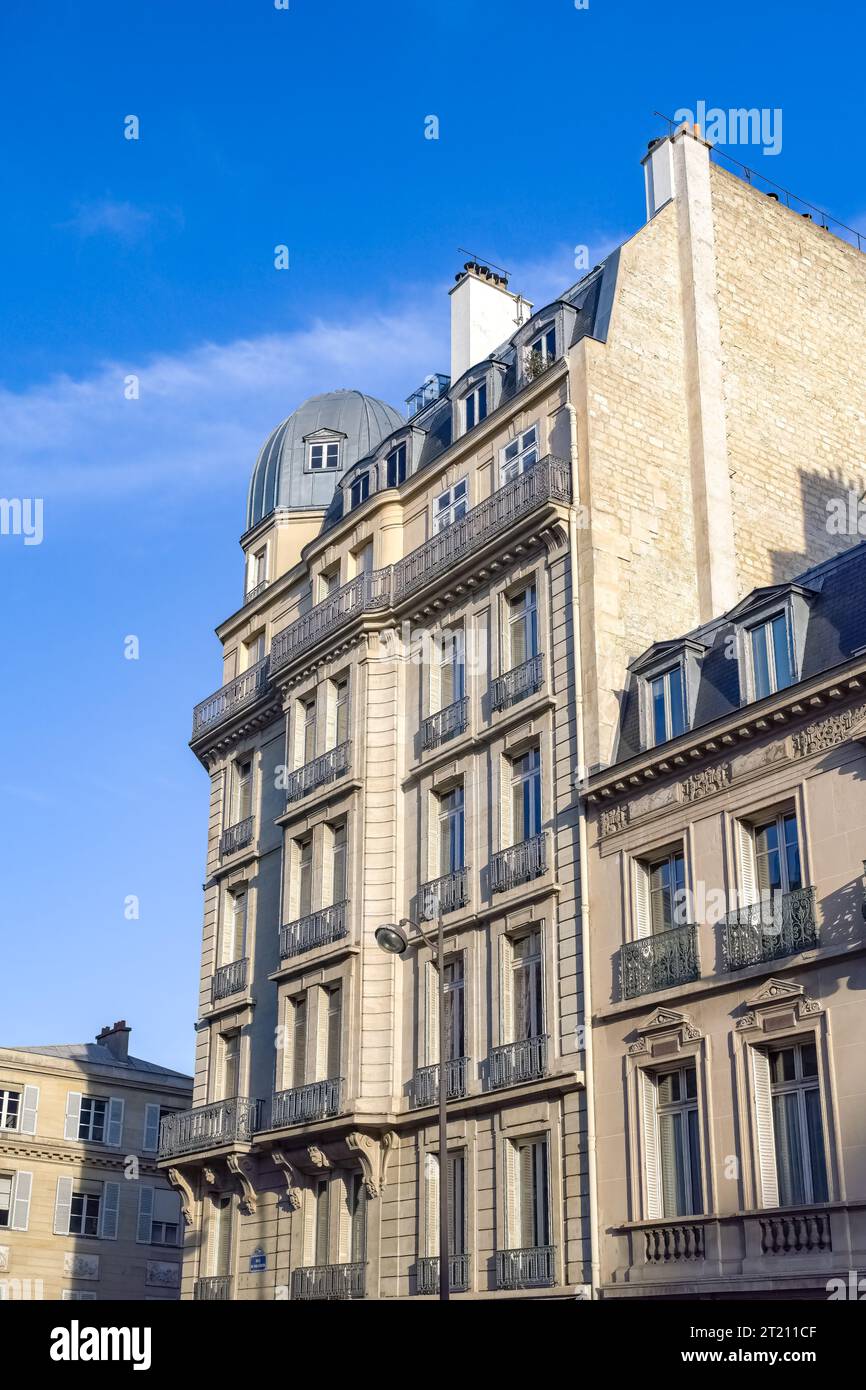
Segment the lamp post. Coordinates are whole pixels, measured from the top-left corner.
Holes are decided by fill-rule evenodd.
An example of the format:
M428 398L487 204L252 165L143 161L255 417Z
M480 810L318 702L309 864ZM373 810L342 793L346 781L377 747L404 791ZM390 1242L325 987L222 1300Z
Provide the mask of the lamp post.
M405 929L416 929L434 953L433 961L438 977L439 1045L438 1111L439 1129L439 1300L450 1300L449 1204L448 1199L447 1149L446 1013L445 1006L444 945L443 919L439 894L435 899L437 929L435 946L421 925L405 918L397 924L384 924L375 931L376 940L381 949L393 954L403 954L409 945Z

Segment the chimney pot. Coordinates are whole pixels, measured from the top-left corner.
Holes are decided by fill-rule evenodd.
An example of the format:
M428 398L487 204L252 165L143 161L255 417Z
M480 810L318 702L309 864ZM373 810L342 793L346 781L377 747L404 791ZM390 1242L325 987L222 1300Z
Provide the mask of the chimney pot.
M488 357L498 347L509 339L531 314L531 303L508 289L507 275L496 273L489 267L469 259L451 289L451 379L454 383L470 368Z

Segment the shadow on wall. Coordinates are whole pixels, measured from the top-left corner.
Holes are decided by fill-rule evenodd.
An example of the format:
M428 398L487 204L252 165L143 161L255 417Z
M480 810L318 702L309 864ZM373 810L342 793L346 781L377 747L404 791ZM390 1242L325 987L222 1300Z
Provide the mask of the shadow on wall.
M770 583L782 583L793 579L808 569L866 539L866 500L860 501L866 491L866 465L851 461L850 472L840 468L828 475L811 472L800 472L800 515L791 518L792 538L795 533L805 539L805 549L770 551ZM735 546L739 549L735 533Z

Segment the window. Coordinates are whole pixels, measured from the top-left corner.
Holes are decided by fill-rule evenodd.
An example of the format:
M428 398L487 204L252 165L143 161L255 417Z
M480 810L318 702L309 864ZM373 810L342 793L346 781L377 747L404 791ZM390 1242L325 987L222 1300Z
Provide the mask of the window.
M829 1200L816 1044L809 1042L769 1050L769 1063L779 1205L792 1206Z
M82 1096L78 1129L78 1139L96 1142L104 1142L108 1107L108 1100L101 1098Z
M303 1086L306 1080L307 995L303 994L288 1000L292 1052L290 1084L292 1088Z
M512 762L511 810L512 814L512 843L516 845L540 834L542 826L541 785L541 770L540 749L534 748Z
M325 1034L325 1078L338 1078L341 1073L342 1039L342 987L339 983L326 989Z
M530 358L545 365L555 359L556 353L556 340L555 327L551 325L543 330L529 345Z
M677 926L685 925L688 917L685 881L685 862L683 853L678 850L637 866L637 894L639 935L648 935L666 932Z
M439 639L439 708L443 709L463 699L465 693L465 642L463 628L443 629Z
M471 429L486 418L488 412L487 395L487 382L482 382L463 398L465 425L467 431Z
M254 666L263 659L266 653L265 642L265 634L263 630L244 643L244 666L247 670Z
M441 493L434 501L434 528L437 533L465 516L468 508L468 481L464 478L450 488Z
M252 812L252 759L244 759L234 762L233 822L237 824L249 818Z
M316 751L317 703L315 695L300 702L300 729L301 739L300 748L302 765L310 763L315 757Z
M794 676L789 624L787 613L781 612L748 630L752 669L754 696L756 701L793 684Z
M340 444L336 441L309 444L308 467L313 471L334 470L340 467Z
M532 582L518 593L507 598L508 642L508 660L512 669L518 666L538 655L538 622L536 585Z
M8 1090L0 1090L0 1130L14 1130L18 1129L21 1093L17 1091Z
M779 815L769 822L754 827L754 848L757 889L762 900L779 893L786 894L802 887L802 879L796 814L792 812Z
M396 487L405 481L407 474L407 445L403 443L389 453L386 458L386 481L388 489Z
M355 570L355 576L370 574L373 572L374 548L374 543L370 541L354 552Z
M248 566L248 592L252 592L267 581L267 548L266 546L250 554Z
M345 902L347 893L347 827L346 822L332 827L332 904Z
M12 1201L12 1195L14 1174L8 1173L0 1173L0 1228L7 1228L11 1225Z
M343 678L332 683L333 691L335 729L334 727L334 747L348 741L349 733L349 682L347 678Z
M227 1276L231 1271L232 1219L231 1197L227 1196L215 1197L212 1213L213 1219L209 1233L209 1250L212 1276Z
M464 790L462 784L439 797L439 875L442 876L463 869L465 865L464 798Z
M467 1249L466 1186L466 1166L465 1149L449 1151L446 1155L446 1179L448 1183L448 1243L450 1256L464 1255ZM428 1256L435 1257L439 1255L439 1203L440 1159L438 1153L428 1153L426 1160L426 1250Z
M313 841L311 835L303 839L295 842L295 861L297 868L297 914L298 918L309 916L312 911L312 880L313 858Z
M246 953L247 909L248 900L246 890L227 893L226 908L226 916L222 956L222 965L243 959Z
M337 566L330 570L322 573L320 577L320 581L321 601L323 602L336 593L340 586L340 568Z
M684 732L686 728L683 671L679 663L648 681L650 700L650 736L653 745L658 745Z
M221 1036L222 1090L222 1099L233 1099L238 1095L240 1075L240 1037L238 1032Z
M661 1182L662 1213L665 1217L699 1214L703 1209L700 1156L696 1065L690 1064L658 1076L655 1083L658 1145Z
M156 1189L153 1194L153 1211L150 1232L150 1244L174 1246L180 1244L180 1196L175 1192Z
M540 929L536 928L511 942L512 1041L521 1041L542 1036L544 1032L542 942Z
M513 1176L515 1189L511 1215L513 1229L509 1230L509 1239L516 1248L544 1247L550 1245L549 1187L548 1143L546 1137L516 1143L515 1147Z
M317 1180L315 1187L314 1232L314 1263L321 1266L329 1263L329 1229L330 1207L330 1185L327 1177Z
M459 952L447 958L445 962L444 991L445 995L446 1059L455 1059L465 1057L465 999L464 960L463 953Z
M533 425L504 447L500 454L500 478L502 484L509 483L528 470L538 461L538 426Z
M68 1233L73 1235L92 1236L96 1237L99 1233L100 1199L97 1195L73 1191L71 1202Z
M347 1206L349 1222L348 1258L350 1263L363 1263L366 1257L366 1211L367 1195L362 1173L354 1172L349 1175L347 1182Z
M350 491L350 505L351 509L356 508L368 498L370 493L370 479L368 471L356 476L351 484Z

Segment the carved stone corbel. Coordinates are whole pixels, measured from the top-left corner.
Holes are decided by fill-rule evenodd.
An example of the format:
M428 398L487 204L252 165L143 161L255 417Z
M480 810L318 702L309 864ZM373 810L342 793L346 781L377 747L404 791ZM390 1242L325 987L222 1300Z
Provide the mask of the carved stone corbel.
M242 1192L243 1201L249 1214L255 1214L257 1205L257 1195L254 1183L254 1161L244 1155L230 1154L226 1158L227 1166L230 1172L238 1179Z
M192 1187L181 1171L177 1167L172 1167L167 1170L167 1175L169 1182L178 1192L180 1196L182 1213L186 1224L190 1226L194 1224L195 1198Z
M314 1167L318 1169L326 1170L331 1168L332 1164L330 1160L323 1150L317 1146L309 1146L307 1151L310 1164Z
M396 1144L397 1137L395 1131L389 1131L378 1140L360 1131L356 1131L347 1135L345 1141L347 1149L357 1157L361 1165L367 1197L374 1198L380 1195L385 1185L387 1165L391 1150Z
M301 1208L302 1200L300 1182L300 1174L288 1159L282 1149L274 1147L271 1151L271 1158L276 1167L282 1172L286 1184L288 1204L295 1212Z

